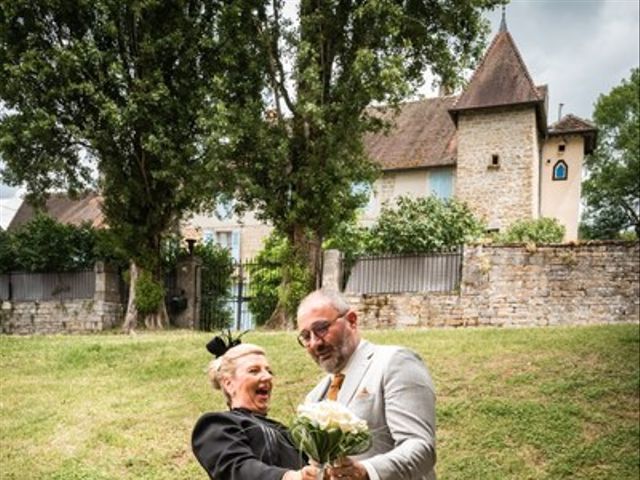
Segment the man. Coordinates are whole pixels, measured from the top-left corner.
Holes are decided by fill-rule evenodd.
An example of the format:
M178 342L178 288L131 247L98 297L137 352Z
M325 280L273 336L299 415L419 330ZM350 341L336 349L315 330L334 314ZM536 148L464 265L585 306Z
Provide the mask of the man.
M374 345L360 338L357 314L338 292L316 290L303 299L297 312L298 340L311 356L328 374L307 396L307 402L334 399L345 405L355 414L366 421L373 435L373 445L365 454L347 459L339 466L331 469L332 478L382 480L435 480L434 464L436 460L435 441L435 391L428 370L416 354L403 347Z

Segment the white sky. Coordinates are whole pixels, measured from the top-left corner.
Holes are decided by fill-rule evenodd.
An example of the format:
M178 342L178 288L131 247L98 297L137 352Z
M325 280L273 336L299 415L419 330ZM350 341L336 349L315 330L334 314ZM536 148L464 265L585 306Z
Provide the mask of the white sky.
M638 66L640 55L640 0L513 0L506 8L507 25L536 85L547 84L549 88L549 107L548 118L550 123L557 120L559 102L564 103L563 114L571 113L587 119L591 119L594 104L600 94L607 93L623 79L629 77L631 69ZM6 221L15 203L6 199L15 196L17 191L0 184L0 226ZM499 27L502 12L498 9L487 16L492 24L492 32L488 40L492 39ZM287 2L287 12L295 11L295 2L291 0ZM427 95L434 95L426 89Z
M557 120L558 103L564 103L563 114L571 113L588 119L592 118L593 106L599 95L608 92L624 78L629 78L631 69L638 66L640 55L639 40L640 0L513 0L506 8L507 26L535 83L548 85L550 98L548 118L550 123ZM489 17L492 23L492 38L499 27L501 12L497 9Z

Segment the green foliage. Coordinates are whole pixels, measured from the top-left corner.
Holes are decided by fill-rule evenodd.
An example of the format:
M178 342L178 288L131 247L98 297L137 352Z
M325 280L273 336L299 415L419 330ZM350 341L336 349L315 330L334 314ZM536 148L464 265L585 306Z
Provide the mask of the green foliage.
M87 223L78 226L61 223L43 213L37 213L32 220L12 232L0 231L0 272L16 271L37 272L65 272L92 269L96 261L103 261L119 267L126 266L126 256L117 250L118 243L114 241L112 232L104 229L96 229Z
M323 249L338 249L342 254L344 259L349 262L359 256L367 254L371 252L371 246L374 242L370 228L359 225L357 219L344 222L337 227L333 235L326 240L323 245Z
M229 327L231 323L231 313L226 303L228 299L232 283L232 276L234 271L232 258L229 250L214 243L196 244L194 254L203 261L201 276L202 280L201 297L201 313L200 326L202 330L213 331Z
M94 183L90 174L93 169L99 173L98 187L104 199L103 212L121 250L142 267L154 271L159 268L161 239L185 213L211 204L216 195L233 188L229 162L220 160L217 152L225 131L216 114L225 107L216 95L216 75L223 75L219 41L242 51L246 45L235 41L230 31L221 39L221 22L239 9L248 11L250 2L184 1L151 1L113 2L109 0L50 2L12 1L3 3L0 18L0 97L3 107L0 117L0 151L5 165L1 178L12 185L25 184L36 199L55 188L76 191ZM238 28L253 28L250 22L238 23Z
M6 273L15 270L15 261L14 248L12 244L12 236L8 232L1 228L0 229L0 273Z
M45 214L39 213L29 222L18 229L5 235L5 254L14 257L10 263L13 269L30 272L61 272L74 271L93 268L96 259L96 232L90 225L84 224L80 226L68 225L60 223Z
M580 231L583 238L594 239L612 239L619 238L621 233L629 229L634 229L637 238L640 234L640 69L634 68L629 79L625 79L608 93L599 97L594 110L594 120L599 129L599 144L593 155L586 160L588 178L583 184L583 198L586 204Z
M413 253L451 250L465 243L476 240L485 232L484 224L476 219L465 204L454 200L445 200L432 196L420 198L400 197L393 206L385 205L382 210L376 224L372 227L370 235L369 253Z
M511 225L504 233L497 235L494 241L497 243L528 243L530 242L539 244L554 243L562 243L565 232L565 227L559 223L557 219L544 217L534 220L520 220Z
M249 307L256 325L263 325L269 320L277 305L280 298L285 307L286 312L289 316L293 316L301 299L308 293L309 274L302 264L296 261L291 248L287 240L275 231L266 240L263 248L255 259L255 264L250 268L252 297ZM284 275L289 277L288 288L283 288L282 284Z
M164 298L164 285L163 285L154 279L150 272L142 269L135 285L135 304L140 314L145 315L157 311Z
M259 218L269 221L290 243L301 264L311 265L322 241L333 234L340 224L348 220L367 198L352 185L372 183L378 172L366 154L363 144L363 135L388 127L393 112L400 102L422 82L427 67L448 86L454 85L482 51L488 26L481 13L502 2L498 0L476 0L469 2L402 2L380 1L356 2L314 2L302 0L294 23L282 13L284 1L273 1L268 9L261 5L252 19L257 31L244 39L256 49L239 53L231 45L228 61L245 66L239 78L225 78L220 84L224 97L243 99L235 103L227 102L226 118L231 126L228 145L231 157L243 178L238 192L241 204L258 210ZM374 103L387 105L386 113L370 108ZM286 72L282 66L293 65L291 72Z

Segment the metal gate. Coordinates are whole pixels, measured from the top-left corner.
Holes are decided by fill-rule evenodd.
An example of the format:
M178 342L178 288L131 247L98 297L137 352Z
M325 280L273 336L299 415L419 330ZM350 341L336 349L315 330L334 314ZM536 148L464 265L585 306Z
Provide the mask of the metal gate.
M243 261L220 267L202 269L200 323L200 329L208 331L213 331L228 328L235 330L243 330L255 328L255 323L250 308L250 302L259 300L256 296L256 289L252 279L258 271L264 268L274 269L280 266L275 264L264 265L254 261Z

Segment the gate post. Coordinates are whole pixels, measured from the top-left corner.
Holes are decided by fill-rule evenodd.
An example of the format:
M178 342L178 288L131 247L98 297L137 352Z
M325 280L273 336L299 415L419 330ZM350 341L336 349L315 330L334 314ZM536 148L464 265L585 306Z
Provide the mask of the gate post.
M322 284L322 288L326 290L340 291L341 287L341 251L334 249L324 250L323 257Z
M196 256L191 256L178 261L176 268L176 286L178 290L182 292L187 301L186 308L176 315L174 322L180 328L198 329L200 320L201 294L201 272L202 260Z

